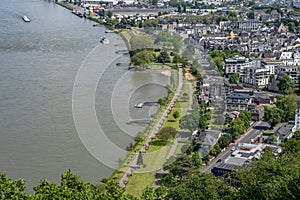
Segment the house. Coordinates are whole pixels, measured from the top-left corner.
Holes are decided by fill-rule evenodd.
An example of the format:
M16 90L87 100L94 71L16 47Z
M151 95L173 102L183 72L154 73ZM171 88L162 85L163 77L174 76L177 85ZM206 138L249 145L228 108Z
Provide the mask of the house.
M269 142L271 139L271 138L275 136L277 141L277 144L284 143L287 139L291 138L296 130L296 127L294 123L283 123L285 124L281 124L279 128L277 128L269 138Z
M226 98L226 102L225 100L226 106L226 110L229 111L239 111L248 110L248 105L252 103L251 100L250 96L249 94L241 93L237 93L236 92L229 94Z
M214 167L212 169L212 173L216 176L222 176L226 174L230 174L233 170L240 168L250 163L252 159L257 158L255 159L259 159L261 156L265 147L265 145L261 144L257 144L241 143L237 148L237 149L232 152L230 156L226 158L223 162L216 163Z
M263 119L264 115L264 107L260 105L252 104L251 103L248 107L249 112L250 110L251 116L250 120L253 121L259 121Z
M276 97L263 92L256 92L250 97L252 98L252 102L256 104L257 105L270 105L274 103L275 103L276 99Z
M198 139L199 140L196 146L197 150L201 152L202 156L208 155L209 153L211 148L216 144L218 140L221 135L221 131L217 130L207 129L203 129L198 131L196 136Z

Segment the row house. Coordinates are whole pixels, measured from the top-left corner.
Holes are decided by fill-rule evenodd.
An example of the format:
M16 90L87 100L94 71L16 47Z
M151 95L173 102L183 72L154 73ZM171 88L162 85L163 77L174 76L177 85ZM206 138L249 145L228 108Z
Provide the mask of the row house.
M256 30L263 25L262 24L260 21L256 20L245 20L243 21L239 21L238 24L238 29L243 30Z
M228 95L227 94L226 101L226 110L229 111L241 111L248 110L248 106L252 103L251 100L250 96L249 94L241 93L237 93L235 92Z

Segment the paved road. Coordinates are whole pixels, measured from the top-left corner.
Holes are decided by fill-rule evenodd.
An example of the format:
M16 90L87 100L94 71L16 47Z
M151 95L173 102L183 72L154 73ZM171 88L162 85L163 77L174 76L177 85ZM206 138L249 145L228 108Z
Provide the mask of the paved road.
M214 159L208 163L206 167L202 170L202 172L207 173L211 173L211 170L218 160L220 160L224 161L231 153L231 148L239 143L250 143L251 141L251 139L255 139L261 135L264 129L265 130L269 128L267 127L269 127L267 122L259 121L261 122L257 122L253 127L248 130L246 134L242 135L235 143L230 144L230 145L226 150L222 152Z
M140 151L142 152L146 152L146 147L149 146L150 142L155 136L158 132L163 124L169 113L170 113L182 90L183 84L183 75L182 68L179 68L179 83L175 94L173 98L165 111L162 116L155 125L151 133L148 137ZM124 174L122 178L119 183L120 188L124 188L128 179L129 174L133 174L131 173L135 171L134 170L138 168L137 164L138 153L137 153L134 158L127 170Z

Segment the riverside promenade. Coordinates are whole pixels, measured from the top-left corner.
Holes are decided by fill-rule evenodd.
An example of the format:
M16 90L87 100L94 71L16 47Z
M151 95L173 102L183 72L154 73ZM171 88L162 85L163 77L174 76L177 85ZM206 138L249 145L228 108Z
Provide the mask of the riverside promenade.
M152 140L159 131L168 115L171 111L180 95L182 90L183 84L183 75L182 68L179 68L178 85L178 86L174 95L174 96L166 109L161 117L157 122L153 128L151 133L148 136L148 137L145 142L140 151L142 152L146 152L146 147L150 144ZM119 183L119 185L121 188L125 188L126 184L128 181L129 176L134 173L135 170L138 169L137 161L139 152L135 156L135 157L129 166L127 170L124 174Z

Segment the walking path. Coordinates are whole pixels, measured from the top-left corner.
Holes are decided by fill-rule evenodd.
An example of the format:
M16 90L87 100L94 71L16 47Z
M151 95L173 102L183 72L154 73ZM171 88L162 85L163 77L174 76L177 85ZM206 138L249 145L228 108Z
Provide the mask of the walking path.
M192 109L193 101L193 87L192 82L188 82L187 84L189 85L189 103L190 101L189 106L189 111L193 110Z
M179 81L178 86L173 98L169 104L167 108L152 130L151 134L149 134L149 135L143 146L140 151L142 152L146 152L146 147L148 147L152 139L153 139L160 129L168 115L171 111L175 104L182 90L183 84L183 77L182 68L179 68ZM123 188L125 187L128 180L128 178L134 171L134 170L138 168L137 164L138 154L139 153L137 153L134 158L127 170L124 174L122 178L119 183L119 185L122 189Z

